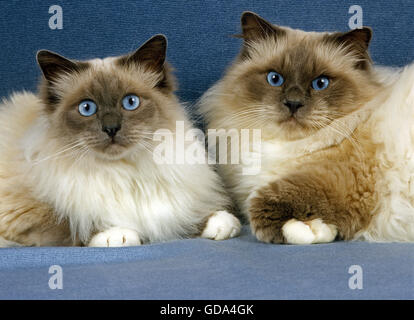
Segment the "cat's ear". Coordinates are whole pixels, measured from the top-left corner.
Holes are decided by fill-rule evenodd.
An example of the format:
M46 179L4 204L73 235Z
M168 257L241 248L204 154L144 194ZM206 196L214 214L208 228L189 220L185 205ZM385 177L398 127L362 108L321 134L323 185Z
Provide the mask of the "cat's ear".
M39 65L45 78L49 81L53 81L60 75L64 73L70 73L80 71L86 63L84 63L73 61L53 52L46 50L40 50L37 54L36 58Z
M242 34L237 36L238 37L243 38L244 42L242 49L239 56L242 58L249 57L250 46L252 42L259 40L263 40L272 37L276 39L286 33L283 29L277 26L272 24L253 12L246 11L242 14L241 18L241 22Z
M368 27L364 27L360 29L355 29L348 32L342 33L335 33L330 36L333 41L340 45L345 47L348 50L356 54L359 59L355 66L360 69L367 69L372 62L369 55L368 50L369 44L372 38L372 29Z
M121 57L119 61L120 65L142 65L151 70L157 72L162 72L163 70L166 57L167 43L167 38L163 35L159 34L152 37L134 52L126 56Z
M146 69L161 74L160 78L157 84L157 88L164 92L168 93L173 92L176 88L176 81L172 74L172 69L166 61L167 39L164 35L160 34L152 37L133 53L122 57L118 58L119 65L128 66L135 66L140 65L145 67Z
M285 32L282 29L275 25L274 25L262 18L258 15L252 12L247 11L242 13L241 20L242 36L245 41L260 39L264 39L270 36L276 36Z

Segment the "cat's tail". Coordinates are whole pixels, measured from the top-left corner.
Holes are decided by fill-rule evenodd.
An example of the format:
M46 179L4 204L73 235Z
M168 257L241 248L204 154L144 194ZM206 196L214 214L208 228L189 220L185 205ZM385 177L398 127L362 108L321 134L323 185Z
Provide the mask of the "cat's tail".
M7 240L0 236L0 248L15 247L21 247L22 245L15 242L14 242Z

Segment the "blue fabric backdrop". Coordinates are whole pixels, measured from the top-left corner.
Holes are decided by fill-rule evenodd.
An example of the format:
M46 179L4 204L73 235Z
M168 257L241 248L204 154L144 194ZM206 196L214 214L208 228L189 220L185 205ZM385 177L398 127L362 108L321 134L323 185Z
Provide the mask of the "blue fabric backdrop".
M0 251L0 299L374 299L414 299L414 257L412 244L387 244L347 243L341 242L308 246L274 245L257 242L246 227L241 237L219 242L201 239L193 239L129 248L35 248L5 249ZM62 267L63 289L51 290L48 285L50 277L49 268L54 264ZM362 289L350 289L348 281L354 273L349 273L349 268L355 264L362 268Z

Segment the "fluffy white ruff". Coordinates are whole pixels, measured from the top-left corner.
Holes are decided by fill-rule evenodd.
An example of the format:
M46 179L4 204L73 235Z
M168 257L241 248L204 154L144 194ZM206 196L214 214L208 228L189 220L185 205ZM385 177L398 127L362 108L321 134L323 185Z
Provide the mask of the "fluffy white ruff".
M381 177L377 179L375 187L378 197L378 202L373 214L373 219L368 229L356 236L356 239L381 242L386 241L414 241L414 64L403 69L400 73L392 73L392 70L385 70L384 79L388 79L392 84L392 90L390 95L373 115L367 124L371 131L373 138L373 142L382 145L377 155L381 172Z

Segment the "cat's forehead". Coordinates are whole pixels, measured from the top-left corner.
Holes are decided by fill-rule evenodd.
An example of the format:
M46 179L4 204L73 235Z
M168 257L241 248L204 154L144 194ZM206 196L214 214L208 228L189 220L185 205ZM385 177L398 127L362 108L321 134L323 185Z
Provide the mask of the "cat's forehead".
M72 95L93 96L102 98L121 95L129 91L133 92L136 91L147 92L154 87L159 75L147 71L143 68L139 66L135 66L130 68L120 66L117 62L118 57L108 57L103 59L96 58L86 61L89 67L78 73L68 74L64 74L56 84L55 88L63 95L67 93Z
M305 40L314 41L318 41L323 38L328 34L330 33L326 32L306 31L299 29L295 29L285 26L278 26L278 28L283 29L285 32L287 37L290 42L295 42Z
M284 27L286 35L276 38L271 37L264 40L260 40L251 44L250 47L252 60L261 60L265 63L284 58L287 56L292 56L296 58L303 57L316 53L316 49L324 46L323 39L326 34L325 33L311 32L306 32L301 30L297 30Z
M114 68L116 59L118 59L115 57L107 57L102 59L98 58L92 59L88 61L89 65L96 70L100 70L105 71L105 70L110 71Z
M124 93L130 87L142 86L142 81L129 74L129 72L116 67L112 59L95 59L89 61L90 65L89 70L76 76L76 92L81 95L85 95L91 98L102 100L117 96Z
M300 30L283 27L287 35L276 38L269 38L265 40L254 42L250 44L250 59L245 62L248 67L254 65L259 68L266 69L277 67L290 71L295 70L301 71L318 72L314 69L327 68L334 69L347 67L351 67L353 62L344 54L343 48L334 45L326 39L329 33L325 32L308 32Z

